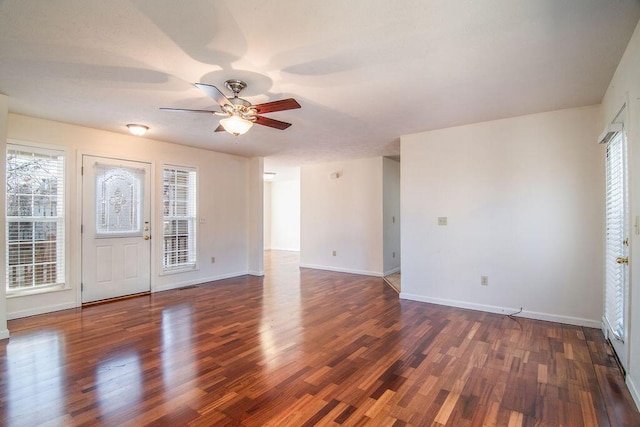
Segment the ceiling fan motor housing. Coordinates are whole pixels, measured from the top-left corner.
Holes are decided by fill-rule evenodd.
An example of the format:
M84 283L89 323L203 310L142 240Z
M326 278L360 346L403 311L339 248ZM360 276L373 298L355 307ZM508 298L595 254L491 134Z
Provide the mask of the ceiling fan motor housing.
M227 114L239 116L246 120L254 121L256 120L255 116L257 112L256 108L251 108L252 104L244 99L238 97L239 93L248 85L243 81L235 79L232 79L225 81L225 87L234 93L234 97L228 100L234 107L223 108Z
M247 85L244 81L236 79L230 79L225 81L225 87L230 90L234 93L234 97L237 97L240 92L244 89L245 89Z

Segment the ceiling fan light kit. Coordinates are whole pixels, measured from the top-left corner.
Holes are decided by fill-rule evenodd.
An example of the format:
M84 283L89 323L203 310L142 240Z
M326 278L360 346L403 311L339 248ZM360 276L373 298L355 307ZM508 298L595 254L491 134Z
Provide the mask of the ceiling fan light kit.
M216 101L220 106L222 111L169 108L161 108L163 111L207 113L218 116L224 116L215 132L226 131L235 136L244 134L256 123L265 126L283 130L287 128L292 124L262 116L261 114L300 108L300 104L292 98L255 105L239 97L239 93L248 85L244 81L236 79L230 79L225 82L225 87L234 93L232 98L227 98L217 87L197 82L196 86Z
M243 118L236 115L231 116L220 120L220 124L224 129L226 131L234 136L238 136L244 134L253 126L253 122Z

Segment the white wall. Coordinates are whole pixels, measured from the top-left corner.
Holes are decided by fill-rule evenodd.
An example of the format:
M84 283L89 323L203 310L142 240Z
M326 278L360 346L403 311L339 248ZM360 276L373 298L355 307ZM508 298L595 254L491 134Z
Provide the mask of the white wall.
M626 103L627 109L626 126L629 151L629 160L631 215L632 219L640 214L640 22L636 28L602 102L604 123L610 123ZM636 250L640 245L640 235L633 232L631 236L630 255L631 288L630 297L630 319L628 344L629 352L626 381L637 405L640 408L640 291L640 250Z
M272 209L271 202L271 182L264 182L263 188L264 196L263 216L264 242L263 241L264 250L271 250L271 213Z
M401 260L400 231L401 229L400 222L400 162L385 157L383 160L383 249L384 275L388 275L396 272L400 270Z
M301 266L315 268L379 276L383 275L382 207L383 203L382 190L383 163L381 157L303 166L301 168ZM331 173L338 173L340 178L334 179L330 178ZM336 256L332 256L332 251L336 251Z
M161 170L164 163L198 167L199 198L198 202L199 216L201 220L198 224L198 270L176 274L163 275L161 271L161 238L152 239L152 292L249 273L249 208L249 175L257 175L258 161L251 167L249 159L137 137L87 128L13 114L8 114L8 139L53 145L67 150L69 233L68 261L70 290L30 296L11 297L7 299L8 318L14 318L48 311L80 306L79 280L81 271L80 258L80 182L79 168L80 154L117 157L151 162L153 182L152 205L152 233L160 238L162 213L158 206L162 196L162 177ZM262 222L261 211L252 221ZM0 258L4 259L6 249L2 246ZM214 255L216 263L209 262Z
M263 243L264 235L263 224L264 196L263 191L264 185L263 176L264 174L263 157L255 157L250 159L249 164L249 173L247 185L249 209L247 220L248 246L248 262L249 274L260 276L264 275L264 248Z
M402 298L497 312L516 311L523 307L523 316L598 327L602 317L604 150L595 142L601 130L600 106L591 106L512 118L409 135L401 137L402 273ZM448 226L438 226L438 217L448 217ZM480 276L489 276L489 286L480 286Z
M289 180L271 182L271 248L277 250L300 251L300 180Z

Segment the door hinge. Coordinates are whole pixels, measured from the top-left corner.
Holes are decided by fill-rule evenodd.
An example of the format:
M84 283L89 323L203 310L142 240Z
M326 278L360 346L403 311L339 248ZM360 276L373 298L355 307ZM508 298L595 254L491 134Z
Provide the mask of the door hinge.
M81 293L84 289L83 283L82 282L81 285Z
M80 231L82 235L83 232L83 225L81 225L81 230Z
M81 176L83 176L84 172L84 166L81 166Z

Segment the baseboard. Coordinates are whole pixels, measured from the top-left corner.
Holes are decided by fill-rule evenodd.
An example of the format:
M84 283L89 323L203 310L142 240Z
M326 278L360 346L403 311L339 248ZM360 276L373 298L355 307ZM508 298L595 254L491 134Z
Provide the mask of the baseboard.
M5 330L0 330L0 340L9 338L10 336L9 330L7 329L3 329Z
M630 375L626 375L626 383L637 409L640 410L640 394L638 391L638 389L632 379Z
M428 297L419 295L400 292L400 298L410 300L454 307L507 315L518 312L521 308L503 307L471 303L460 301ZM527 318L573 325L595 328L601 328L601 322L596 320L553 314L528 311L522 311L516 316Z
M338 267L326 266L311 264L302 264L302 263L298 266L305 268L309 268L314 269L331 271L338 272L355 274L379 277L383 277L382 272L369 271L363 270L343 268Z
M19 311L7 313L7 319L10 320L26 317L48 313L58 311L70 309L80 307L74 302L65 303L57 305L49 306L38 307L30 309Z
M386 276L397 273L398 272L401 270L400 266L399 266L384 272L384 276Z
M200 278L178 282L173 283L156 287L152 292L159 292L169 290L176 289L188 286L197 285L209 282L230 278L242 276L249 274L248 270L239 272L230 273L214 276Z
M273 247L269 249L272 250L282 251L295 252L300 252L300 249L298 248L285 248L277 247Z
M249 270L248 273L250 275L257 276L261 277L264 276L264 270L258 271Z

